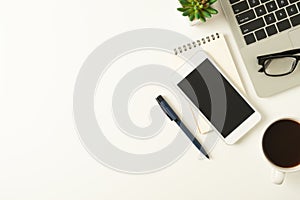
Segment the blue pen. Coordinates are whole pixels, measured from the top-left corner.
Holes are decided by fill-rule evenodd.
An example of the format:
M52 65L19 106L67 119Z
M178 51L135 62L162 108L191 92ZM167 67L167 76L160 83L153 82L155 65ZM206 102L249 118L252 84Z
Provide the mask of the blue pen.
M159 105L164 112L170 119L171 121L175 121L175 122L186 135L192 142L202 154L206 156L209 160L209 157L207 153L200 143L193 135L189 130L179 118L175 112L163 97L161 95L156 98L156 99Z

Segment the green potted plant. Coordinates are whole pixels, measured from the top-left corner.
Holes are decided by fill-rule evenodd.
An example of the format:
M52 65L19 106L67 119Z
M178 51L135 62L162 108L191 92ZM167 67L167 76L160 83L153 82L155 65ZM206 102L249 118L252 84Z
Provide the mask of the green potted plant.
M211 18L213 14L214 15L218 13L218 11L217 10L211 7L211 5L215 3L218 0L179 0L181 7L176 9L181 12L183 16L187 16L191 22L192 21L199 20L203 22L206 22L207 18Z

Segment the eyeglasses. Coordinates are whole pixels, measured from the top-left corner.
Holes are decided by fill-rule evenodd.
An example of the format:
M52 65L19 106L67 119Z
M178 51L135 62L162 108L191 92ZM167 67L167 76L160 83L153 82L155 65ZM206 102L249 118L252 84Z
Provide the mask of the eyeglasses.
M257 57L258 61L258 64L262 66L258 71L259 72L264 73L268 76L276 77L288 75L294 71L300 59L300 55L294 55L300 53L300 49L295 49L291 50L285 51L278 53L270 54Z

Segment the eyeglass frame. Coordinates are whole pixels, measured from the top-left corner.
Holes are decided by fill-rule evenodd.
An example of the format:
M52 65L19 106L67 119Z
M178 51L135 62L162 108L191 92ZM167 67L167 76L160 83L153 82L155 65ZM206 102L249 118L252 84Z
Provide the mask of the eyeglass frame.
M277 53L270 54L259 56L257 57L258 63L258 64L262 66L258 71L258 72L263 73L268 76L274 77L278 77L287 75L293 73L296 68L300 59L300 55L294 55L300 53L300 48L296 49L294 49L281 52ZM296 60L295 64L292 66L290 71L282 74L268 74L266 71L267 66L265 66L265 61L269 59L286 58L286 57L295 58Z

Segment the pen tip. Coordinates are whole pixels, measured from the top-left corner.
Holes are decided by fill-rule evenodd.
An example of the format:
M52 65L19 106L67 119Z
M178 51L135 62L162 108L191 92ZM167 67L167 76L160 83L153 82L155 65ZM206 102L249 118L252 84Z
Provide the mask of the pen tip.
M210 158L207 154L205 155L207 158L208 159L210 160Z

